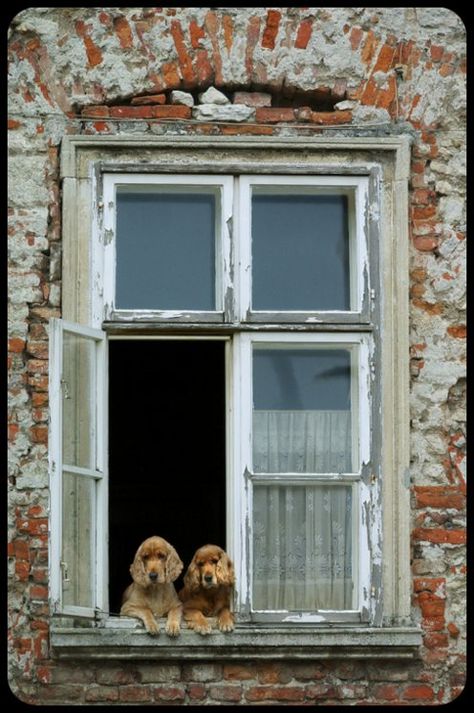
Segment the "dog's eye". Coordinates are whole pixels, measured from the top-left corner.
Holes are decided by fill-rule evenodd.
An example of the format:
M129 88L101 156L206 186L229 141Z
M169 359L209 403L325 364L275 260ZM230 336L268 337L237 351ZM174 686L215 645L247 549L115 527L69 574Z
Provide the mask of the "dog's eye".
M161 560L165 559L166 557L165 553L160 552L157 554L157 558Z
M202 567L204 563L202 562L197 562L197 566L200 568L202 568Z
M150 555L147 553L145 554L143 554L142 557L143 560L147 560L148 559Z
M213 564L217 564L219 560L215 558L211 560L212 565Z

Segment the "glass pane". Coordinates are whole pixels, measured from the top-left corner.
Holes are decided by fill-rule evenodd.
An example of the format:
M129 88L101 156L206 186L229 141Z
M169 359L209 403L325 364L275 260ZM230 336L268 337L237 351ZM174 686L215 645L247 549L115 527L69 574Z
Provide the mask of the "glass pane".
M254 487L253 510L253 610L298 610L313 611L319 609L352 610L353 580L352 551L352 491L351 486L312 485L308 486L260 486Z
M284 194L254 189L252 200L252 309L257 310L350 310L350 300L348 205L347 196L311 193L308 189L300 193L288 192Z
M354 471L351 412L351 352L346 349L332 349L312 347L295 347L290 348L280 347L254 347L253 359L253 467L255 473L279 473L283 472L310 473L329 473L350 472Z
M65 605L84 606L93 606L93 552L94 530L93 526L94 518L94 495L95 483L93 479L64 472L63 477L63 487L62 508L63 516L62 531L63 535L62 550L63 600Z
M95 392L96 371L95 350L95 343L88 338L64 331L63 351L62 399L63 409L63 463L83 467L93 467L93 433L95 429L95 405L92 401L91 394Z
M116 307L125 309L216 310L216 224L218 208L218 188L194 190L190 187L161 187L147 190L147 186L140 186L138 190L130 187L117 189L117 228Z

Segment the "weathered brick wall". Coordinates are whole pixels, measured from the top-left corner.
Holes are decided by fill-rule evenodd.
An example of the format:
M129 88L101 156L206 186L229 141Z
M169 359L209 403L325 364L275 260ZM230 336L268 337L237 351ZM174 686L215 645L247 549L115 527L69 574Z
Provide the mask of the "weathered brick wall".
M464 163L465 31L459 17L443 8L226 8L210 10L205 8L32 8L15 17L10 28L9 138L10 142L9 275L9 466L10 682L20 699L37 702L303 702L442 703L453 699L464 687L465 580L465 267ZM52 661L48 647L48 320L61 314L61 210L58 165L61 138L67 133L306 135L325 132L371 136L406 133L413 137L410 218L410 284L413 613L425 632L419 660L413 663L328 662L267 664L244 663L153 666L147 664L73 665ZM198 94L212 85L226 93L229 104L197 108ZM175 103L174 89L191 93L196 104Z

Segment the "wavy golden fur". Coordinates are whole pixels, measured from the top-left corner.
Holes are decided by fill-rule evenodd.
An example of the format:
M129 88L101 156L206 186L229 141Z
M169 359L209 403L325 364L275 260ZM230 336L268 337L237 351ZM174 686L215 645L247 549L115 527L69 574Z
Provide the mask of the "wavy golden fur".
M176 551L167 541L160 537L154 536L144 541L137 550L130 571L133 581L125 591L122 600L121 615L135 617L142 620L148 633L155 635L159 633L159 625L156 618L167 615L166 632L170 637L179 635L182 615L182 606L172 582L178 577L183 568L183 564Z
M231 632L234 628L234 617L230 610L231 596L235 578L233 564L226 552L217 545L205 545L197 550L188 568L184 578L184 586L179 593L179 597L183 603L183 613L188 626L203 635L209 634L212 629L211 623L207 617L217 617L217 625L222 632Z

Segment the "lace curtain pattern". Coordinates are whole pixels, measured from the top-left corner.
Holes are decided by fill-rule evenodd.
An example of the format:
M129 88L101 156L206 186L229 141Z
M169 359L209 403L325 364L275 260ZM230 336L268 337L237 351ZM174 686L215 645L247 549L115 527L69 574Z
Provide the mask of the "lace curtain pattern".
M305 485L255 485L253 503L253 607L258 610L293 610L313 611L319 609L343 610L352 608L352 486L346 485L312 484ZM347 472L351 470L351 440L350 411L254 411L254 469L255 473L302 472Z

